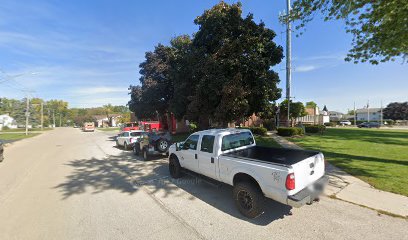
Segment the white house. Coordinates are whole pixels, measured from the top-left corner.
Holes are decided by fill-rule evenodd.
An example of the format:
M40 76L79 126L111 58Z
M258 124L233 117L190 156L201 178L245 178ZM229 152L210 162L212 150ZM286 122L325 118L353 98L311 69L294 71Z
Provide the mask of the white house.
M17 128L17 124L15 120L7 114L2 114L4 115L0 115L0 130L4 127L13 128Z
M343 119L344 115L343 113L335 111L328 111L328 116L329 114L330 121L341 121L339 120Z
M364 108L362 109L357 109L356 111L356 115L357 121L380 121L381 119L381 108L372 108L366 109L368 108Z

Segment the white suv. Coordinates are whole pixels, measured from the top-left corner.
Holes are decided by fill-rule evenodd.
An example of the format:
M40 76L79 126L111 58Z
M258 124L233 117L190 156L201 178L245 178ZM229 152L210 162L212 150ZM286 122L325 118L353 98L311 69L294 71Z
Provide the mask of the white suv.
M122 147L126 150L130 149L136 141L137 139L142 137L143 133L145 133L144 131L140 130L133 130L129 131L124 131L119 134L116 139L116 144L118 147Z
M348 120L343 120L339 122L340 125L345 126L345 125L350 126L351 124L352 123Z

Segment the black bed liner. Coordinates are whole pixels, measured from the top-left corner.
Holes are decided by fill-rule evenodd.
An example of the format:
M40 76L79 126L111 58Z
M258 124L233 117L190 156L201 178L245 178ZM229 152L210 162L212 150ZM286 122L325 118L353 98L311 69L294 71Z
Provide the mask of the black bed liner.
M228 153L222 155L226 156L240 158L244 158L250 160L258 160L266 162L279 164L286 165L292 165L297 163L305 159L320 153L317 151L304 150L298 149L280 148L270 147L254 146L241 150L235 151Z

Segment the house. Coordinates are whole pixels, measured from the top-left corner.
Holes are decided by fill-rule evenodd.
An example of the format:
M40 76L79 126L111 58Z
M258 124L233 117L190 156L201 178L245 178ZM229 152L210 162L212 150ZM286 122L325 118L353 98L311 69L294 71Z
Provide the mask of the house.
M339 121L343 119L345 115L346 114L340 113L342 112L332 111L328 111L328 113L330 121Z
M119 124L119 119L123 116L120 114L109 114L109 119L107 115L94 115L93 118L95 123L95 127L117 127Z
M364 108L362 109L357 109L356 111L356 115L357 121L381 121L382 116L381 115L381 108Z
M7 114L2 114L4 115L0 115L0 130L4 127L13 128L17 128L17 124L15 120Z
M323 111L320 111L319 107L315 106L317 107L307 108L305 110L307 115L303 117L296 118L296 123L308 124L315 125L319 124L322 125L327 122L329 122L329 117L328 115L326 106L325 105Z

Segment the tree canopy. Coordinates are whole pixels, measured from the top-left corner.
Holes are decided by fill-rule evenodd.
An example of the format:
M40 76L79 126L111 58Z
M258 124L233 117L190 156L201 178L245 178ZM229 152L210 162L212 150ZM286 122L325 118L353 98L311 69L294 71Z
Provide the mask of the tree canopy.
M195 19L194 23L199 26L199 30L191 37L184 35L172 39L170 46L157 45L153 52L146 52L146 60L140 65L141 71L140 86L130 86L131 99L128 106L140 118L147 118L167 112L174 112L176 117L180 119L185 116L192 120L198 121L203 128L208 119L225 126L229 122L267 110L270 106L270 102L276 101L281 95L281 91L277 86L279 79L278 74L270 68L279 63L283 57L283 51L281 46L277 46L273 40L276 34L262 23L254 22L252 14L242 17L241 3L231 5L221 2Z
M400 120L408 120L408 102L400 102L402 103L397 102L393 102L389 104L388 104L386 108L383 111L384 117L385 119Z
M299 20L296 29L300 29L304 27L306 23L312 20L316 12L323 14L325 21L337 19L341 19L345 20L346 28L346 32L353 34L352 48L349 51L345 60L356 63L361 62L369 62L372 64L393 60L397 57L402 57L406 60L408 53L408 2L405 0L359 0L355 1L345 0L294 0L293 7L290 16L290 20Z

